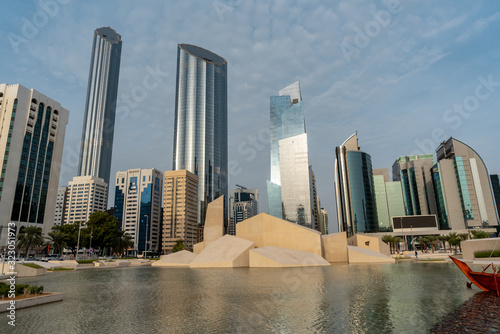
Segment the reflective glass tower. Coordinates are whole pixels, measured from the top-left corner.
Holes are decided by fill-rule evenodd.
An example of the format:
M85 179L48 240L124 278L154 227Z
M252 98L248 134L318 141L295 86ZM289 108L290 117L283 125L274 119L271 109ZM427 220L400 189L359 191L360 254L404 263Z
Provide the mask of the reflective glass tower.
M173 170L187 170L199 177L198 190L198 224L204 224L207 205L215 199L223 195L228 199L228 161L227 154L228 150L227 137L227 63L225 59L212 52L196 46L187 44L179 44L177 56L177 72L174 133Z
M359 150L357 134L353 134L340 146L336 147L335 176L335 185L339 231L346 232L349 237L359 232L378 232L379 227L378 222L375 192L371 159L370 155Z
M279 141L283 139L291 137L305 133L305 121L299 82L297 81L279 91L279 95L270 97L270 146L271 177L267 184L268 202L269 214L278 218L283 218L283 213L281 183L280 158Z
M116 106L122 41L121 36L109 27L95 29L91 58L84 120L82 134L81 149L79 163L79 176L96 176L103 179L109 186Z

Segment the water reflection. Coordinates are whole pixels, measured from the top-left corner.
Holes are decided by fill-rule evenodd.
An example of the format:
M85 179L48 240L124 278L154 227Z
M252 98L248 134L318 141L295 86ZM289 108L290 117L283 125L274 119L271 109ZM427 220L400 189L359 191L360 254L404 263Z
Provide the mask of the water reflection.
M465 277L451 264L398 263L393 265L333 265L329 267L278 269L245 268L231 269L197 269L133 268L92 270L72 272L56 272L34 279L19 279L19 283L28 282L45 285L46 291L64 292L64 302L17 311L17 325L13 333L241 333L403 333L426 333L435 323L478 291L465 289ZM6 332L7 321L0 322L0 332Z

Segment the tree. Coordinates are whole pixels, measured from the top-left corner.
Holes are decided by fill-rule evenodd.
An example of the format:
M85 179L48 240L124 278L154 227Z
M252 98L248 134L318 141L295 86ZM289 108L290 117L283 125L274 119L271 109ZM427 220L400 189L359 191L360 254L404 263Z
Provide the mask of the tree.
M446 246L446 242L448 242L449 238L449 236L443 235L439 235L438 237L438 241L439 239L443 244L444 250L446 253L447 249ZM451 252L451 248L450 246L450 250Z
M173 253L183 250L184 250L184 240L177 240L175 245L174 246L172 250L172 254Z
M124 231L120 230L118 230L115 237L114 250L121 256L123 255L124 251L130 248L133 248L134 244L133 238L131 235Z
M63 249L68 247L68 244L67 244L70 239L68 235L63 232L59 231L55 230L57 231L52 231L48 233L46 239L48 239L48 244L52 246L55 254L61 255Z
M455 246L454 249L454 253L457 254L457 247L460 243L460 238L458 234L454 232L450 232L448 236L449 236L448 242L450 246Z
M53 226L52 229L53 232L60 232L66 234L68 238L66 241L66 248L75 249L77 245L78 234L78 230L80 226L80 222L77 222L69 224L65 224L58 226Z
M18 238L18 248L25 248L25 255L27 258L29 250L43 245L44 241L42 234L42 228L31 225L21 228Z
M489 238L490 237L490 233L484 231L478 230L472 230L471 232L473 236L472 238L475 239Z
M119 223L117 219L113 216L105 212L93 212L90 216L86 226L85 235L92 229L92 243L93 247L101 249L101 255L105 247L110 248L114 246L117 234L119 230Z
M431 250L433 254L435 251L435 243L438 239L439 238L435 235L430 235L426 237L426 238L430 244L431 246Z
M391 235L383 235L381 239L382 241L390 246L390 254L393 254L393 241L394 237Z
M399 237L394 237L393 240L393 245L395 246L393 246L396 252L396 248L399 253L400 251L400 243L402 239Z

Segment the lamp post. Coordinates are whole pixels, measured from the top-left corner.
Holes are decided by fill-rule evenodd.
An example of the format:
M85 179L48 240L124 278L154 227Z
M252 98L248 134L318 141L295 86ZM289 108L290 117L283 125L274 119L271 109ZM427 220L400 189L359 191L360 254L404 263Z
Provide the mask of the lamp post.
M149 215L144 215L146 218L146 227L145 250L145 258L147 258L148 248L149 243L148 239L149 225Z

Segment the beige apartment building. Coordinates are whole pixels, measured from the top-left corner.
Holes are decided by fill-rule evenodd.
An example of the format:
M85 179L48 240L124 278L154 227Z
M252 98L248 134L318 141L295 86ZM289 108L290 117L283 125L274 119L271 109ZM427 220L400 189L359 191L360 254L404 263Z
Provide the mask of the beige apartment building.
M186 249L192 250L193 245L197 242L197 233L198 227L197 220L198 198L198 177L194 174L186 170L177 170L175 171L166 171L164 175L164 206L163 217L162 240L162 253L170 253L177 240L184 240L184 244Z
M67 200L64 217L64 223L69 224L77 222L81 222L83 226L88 220L92 213L102 211L106 211L106 203L108 187L104 180L95 176L78 176L68 183Z

